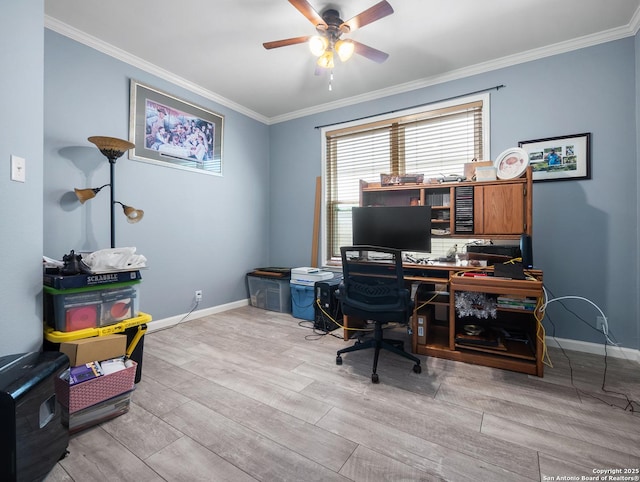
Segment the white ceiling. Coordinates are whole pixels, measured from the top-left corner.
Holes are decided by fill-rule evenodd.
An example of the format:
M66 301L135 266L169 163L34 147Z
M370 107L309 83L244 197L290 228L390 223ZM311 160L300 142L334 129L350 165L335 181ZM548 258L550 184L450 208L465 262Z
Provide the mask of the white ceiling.
M404 91L508 65L636 34L640 21L640 0L388 0L394 10L393 14L352 32L348 37L390 54L388 60L381 65L357 55L343 65L337 60L330 92L328 75L316 76L314 59L304 43L271 50L263 49L262 42L315 34L314 26L286 0L45 0L46 27L56 31L165 78L264 122L270 123L358 101ZM375 4L379 0L308 0L318 13L329 7L339 10L342 19L347 20Z

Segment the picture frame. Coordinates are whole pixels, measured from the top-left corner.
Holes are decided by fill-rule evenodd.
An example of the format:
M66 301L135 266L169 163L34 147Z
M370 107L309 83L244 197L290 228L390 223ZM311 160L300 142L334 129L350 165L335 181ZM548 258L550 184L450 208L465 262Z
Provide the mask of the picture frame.
M221 115L131 79L130 90L130 140L135 146L129 153L129 159L211 175L222 176L222 157L224 117Z
M590 144L591 146L591 133L584 133L525 141L518 142L518 146L526 151L533 173L533 181L550 181L591 179L590 167L591 161Z

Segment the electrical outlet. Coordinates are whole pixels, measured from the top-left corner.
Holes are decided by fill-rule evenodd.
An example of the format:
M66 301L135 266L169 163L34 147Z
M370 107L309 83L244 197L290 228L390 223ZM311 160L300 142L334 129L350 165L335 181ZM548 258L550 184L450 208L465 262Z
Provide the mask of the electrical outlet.
M201 301L202 299L202 290L196 290L195 293L195 300L197 301Z
M596 324L597 330L604 333L605 327L605 319L601 316L597 316L596 320Z

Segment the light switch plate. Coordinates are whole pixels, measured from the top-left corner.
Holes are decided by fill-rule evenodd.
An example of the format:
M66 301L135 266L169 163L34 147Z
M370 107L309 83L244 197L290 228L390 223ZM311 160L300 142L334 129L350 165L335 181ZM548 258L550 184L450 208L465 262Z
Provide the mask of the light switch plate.
M11 180L19 182L26 182L26 159L13 155L11 155Z

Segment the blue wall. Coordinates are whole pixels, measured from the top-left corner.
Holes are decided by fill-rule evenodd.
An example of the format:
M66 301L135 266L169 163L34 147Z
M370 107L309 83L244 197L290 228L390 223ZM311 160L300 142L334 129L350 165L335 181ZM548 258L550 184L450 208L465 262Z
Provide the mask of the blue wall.
M192 309L195 290L202 289L204 294L200 309L246 299L245 274L254 268L268 264L269 172L268 127L263 124L49 30L45 30L44 199L44 254L59 259L71 250L92 251L110 246L108 188L82 206L73 195L73 188L97 187L109 182L108 161L86 138L93 135L113 136L125 139L129 137L129 93L131 78L224 116L223 176L214 176L130 160L125 155L116 162L116 199L145 211L144 219L136 224L128 224L118 206L116 221L116 246L132 246L148 259L148 269L143 271L140 308L157 319L183 314Z
M592 134L592 180L534 183L534 206L533 243L535 266L544 270L545 285L551 297L576 296L587 298L598 305L608 317L612 334L625 347L639 348L638 275L638 155L636 117L637 76L635 67L637 54L636 39L627 38L458 80L411 92L286 122L271 126L271 177L272 181L271 260L273 264L306 265L310 257L314 200L313 189L315 177L321 175L322 140L317 126L422 104L502 84L507 87L491 93L491 158L520 141L588 132ZM585 300L562 301L578 318L556 302L549 304L546 332L560 337L600 343L604 336L587 325L594 326L598 312Z
M42 217L43 163L42 159L43 79L43 0L26 0L21 1L4 2L0 10L0 63L2 70L0 77L0 104L2 108L0 119L0 205L0 248L3 274L0 278L0 355L40 350L42 337L41 293L42 287L42 244L43 240ZM26 159L26 183L10 181L10 158L12 154Z
M491 156L520 141L581 132L592 132L592 180L534 184L534 263L545 271L545 283L554 296L578 295L596 302L608 315L613 336L625 346L639 349L638 185L640 97L637 85L640 74L640 39L629 38L316 115L267 126L180 87L43 28L43 0L3 3L0 19L0 63L17 67L5 70L0 80L0 95L6 115L0 117L0 157L6 168L11 154L27 158L27 183L20 184L0 175L0 241L6 274L0 282L3 316L0 326L0 355L37 349L41 342L41 255L58 258L72 250L93 250L109 246L108 191L81 206L72 195L73 187L95 187L108 182L108 162L85 138L94 134L128 138L129 80L133 78L225 116L224 177L215 177L120 158L116 168L118 199L145 210L145 220L133 226L117 218L117 245L135 247L149 259L141 290L141 308L158 319L181 315L193 306L193 291L201 288L205 293L200 308L214 307L246 298L244 273L260 265L304 266L310 263L315 179L321 175L321 138L316 126L426 103L500 84L507 87L492 94ZM548 309L558 337L602 343L602 337L556 302ZM586 301L567 301L566 306L593 325L597 314Z

